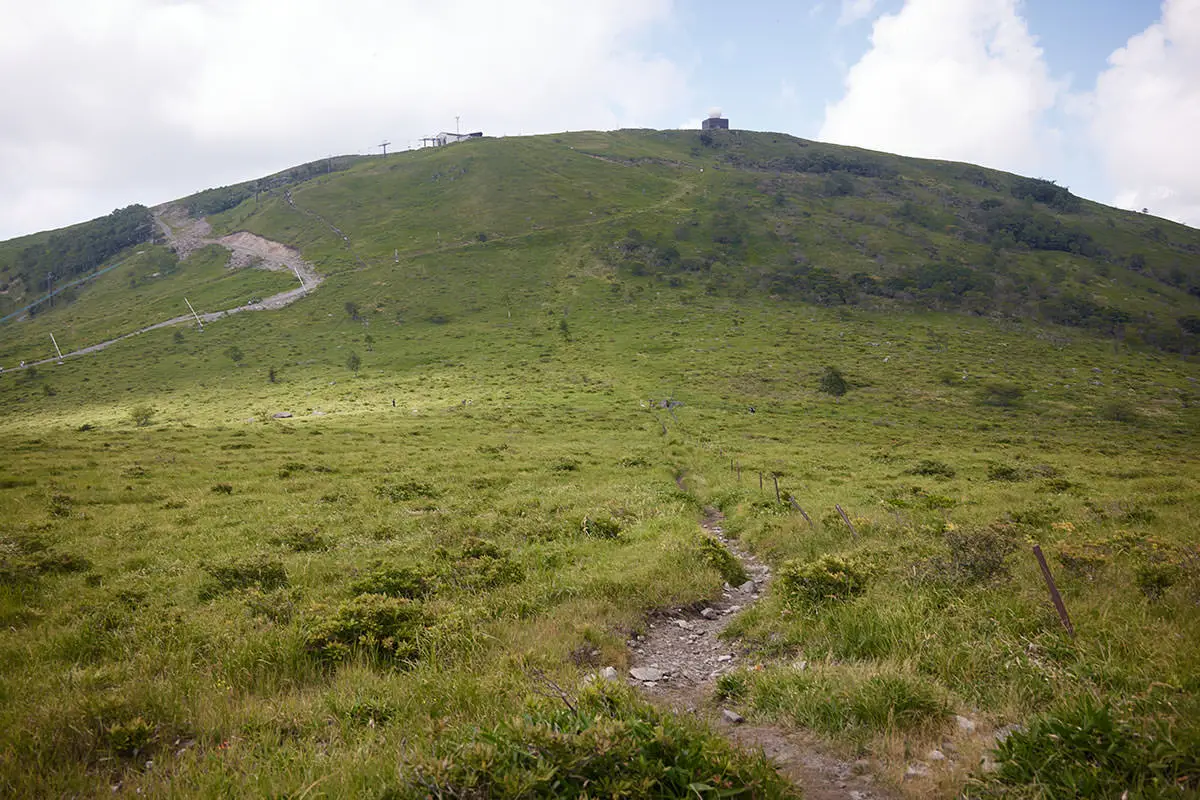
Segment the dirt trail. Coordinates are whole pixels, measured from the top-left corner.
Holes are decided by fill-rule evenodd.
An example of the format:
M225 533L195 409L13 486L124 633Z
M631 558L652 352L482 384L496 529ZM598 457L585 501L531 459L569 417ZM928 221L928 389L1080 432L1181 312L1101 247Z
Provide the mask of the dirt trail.
M717 677L741 665L744 657L736 643L720 640L720 634L741 610L757 602L771 581L771 569L723 535L721 513L709 508L700 526L729 549L742 563L750 578L739 587L725 586L721 599L708 606L681 608L658 612L650 619L646 636L637 636L629 642L632 654L628 683L641 688L652 700L669 706L678 713L699 714L730 740L747 749L761 749L775 763L780 773L802 788L805 797L811 800L883 800L900 796L887 788L876 785L869 761L848 762L835 756L810 737L767 725L745 723L732 706L714 707L710 701Z
M230 315L248 311L276 310L285 307L314 289L324 281L324 277L294 249L243 230L220 238L211 238L212 229L205 218L190 218L183 208L167 205L154 209L154 218L168 245L181 260L204 246L217 243L231 252L229 265L231 269L251 267L277 271L289 270L303 282L301 286L267 297L258 302L219 311L200 314L199 319L206 324ZM195 318L190 313L140 328L127 334L64 354L63 359L95 353L111 345L140 334L166 327L194 322ZM24 363L17 369L51 363L60 359L54 357Z

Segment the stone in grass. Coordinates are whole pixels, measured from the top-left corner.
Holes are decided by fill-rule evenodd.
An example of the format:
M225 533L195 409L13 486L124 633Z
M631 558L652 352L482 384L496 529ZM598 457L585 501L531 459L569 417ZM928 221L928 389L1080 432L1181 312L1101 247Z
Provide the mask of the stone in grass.
M722 716L724 720L732 724L740 724L745 722L745 718L736 712L729 709L722 709Z
M619 676L617 670L611 666L606 666L599 671L599 677L604 680L612 681L616 681Z
M956 715L955 718L958 729L965 734L971 734L975 732L976 728L976 723L970 718L960 715Z
M753 580L747 580L738 587L739 591L746 593L751 593L756 589L756 585Z
M946 760L945 754L940 749L932 749L926 755L926 760L933 762L938 762Z
M706 607L699 613L702 617L709 620L713 620L717 619L719 615L718 612L710 607Z
M904 775L905 780L910 780L915 778L927 776L929 774L929 770L928 766L920 762L916 762L908 766Z
M646 682L654 682L662 680L668 676L662 671L652 667L636 667L629 670L630 675L636 680Z
M293 414L290 412L278 412L271 415L275 419L283 419L292 418Z

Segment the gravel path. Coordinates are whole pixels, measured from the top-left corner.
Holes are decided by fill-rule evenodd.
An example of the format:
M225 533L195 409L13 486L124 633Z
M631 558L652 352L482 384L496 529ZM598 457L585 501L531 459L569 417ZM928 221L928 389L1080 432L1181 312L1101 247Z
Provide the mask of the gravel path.
M708 605L659 611L650 618L645 636L636 636L628 642L632 656L627 681L643 690L652 700L669 706L678 713L699 714L726 737L747 749L761 749L776 765L780 773L798 785L809 800L879 800L898 796L875 783L869 760L848 762L833 755L811 737L771 726L747 723L733 707L714 708L710 701L717 677L743 664L744 654L735 642L721 639L720 635L741 610L758 601L767 588L772 577L770 568L723 534L721 513L709 508L700 526L740 559L750 579L737 588L726 584L720 599Z

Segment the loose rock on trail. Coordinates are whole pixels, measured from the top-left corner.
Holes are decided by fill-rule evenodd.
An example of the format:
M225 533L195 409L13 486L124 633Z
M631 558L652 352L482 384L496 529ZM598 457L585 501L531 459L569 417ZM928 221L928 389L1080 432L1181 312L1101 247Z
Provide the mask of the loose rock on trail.
M897 796L891 790L876 785L867 760L848 762L831 754L812 738L768 725L749 724L734 707L714 707L709 701L717 677L742 665L745 655L736 643L720 639L720 634L740 611L758 601L771 581L771 568L724 536L721 513L709 508L700 524L705 532L718 540L741 561L750 579L736 587L725 584L721 599L699 608L680 608L656 612L649 620L646 635L637 635L628 642L632 656L626 680L646 693L652 701L669 706L677 713L698 714L729 739L742 747L761 750L773 761L780 773L797 785L810 800L881 800Z

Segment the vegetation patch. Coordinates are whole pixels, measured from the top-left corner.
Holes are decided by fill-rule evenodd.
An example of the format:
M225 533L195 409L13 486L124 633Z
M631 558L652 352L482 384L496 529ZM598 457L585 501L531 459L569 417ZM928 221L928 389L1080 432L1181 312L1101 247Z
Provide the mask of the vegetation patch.
M524 571L520 564L513 560L509 552L489 541L476 537L468 537L456 551L440 549L436 554L442 579L448 584L471 590L483 590L524 581Z
M853 561L832 555L825 555L813 561L806 562L793 560L785 564L779 572L778 584L781 595L789 606L814 609L828 604L846 602L864 593L868 582L868 573Z
M542 797L773 798L798 797L798 793L778 775L763 756L743 757L715 734L635 699L627 689L601 687L585 689L577 698L568 698L569 706L542 704L524 715L486 729L474 731L443 752L439 760L416 764L414 777L388 797L425 796L511 798Z
M1059 711L1037 717L1024 729L1013 732L997 748L998 771L987 784L1000 790L997 794L1020 787L1024 792L1050 798L1095 797L1167 797L1188 796L1200 790L1200 730L1193 722L1181 725L1166 719L1148 721L1126 717L1107 704L1085 697Z
M344 662L358 652L383 661L412 661L419 655L419 639L430 623L421 604L408 599L375 594L362 594L339 606L331 615L319 617L311 623L305 635L305 651L320 661L330 663Z
M379 563L373 569L351 584L351 591L357 594L373 594L412 599L423 597L432 592L436 585L436 577L408 566L392 566Z
M282 562L264 555L250 558L232 560L219 564L209 564L202 566L207 576L200 589L200 600L206 601L231 591L256 588L262 591L269 591L288 586L289 582L286 571Z
M701 535L698 540L701 556L705 563L717 571L728 584L736 586L746 582L748 576L740 560L732 553L716 538L708 535Z
M410 501L420 499L433 499L441 495L440 491L430 484L414 480L384 482L375 487L376 495L393 503Z

